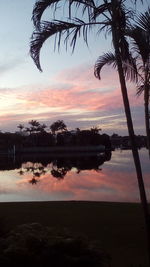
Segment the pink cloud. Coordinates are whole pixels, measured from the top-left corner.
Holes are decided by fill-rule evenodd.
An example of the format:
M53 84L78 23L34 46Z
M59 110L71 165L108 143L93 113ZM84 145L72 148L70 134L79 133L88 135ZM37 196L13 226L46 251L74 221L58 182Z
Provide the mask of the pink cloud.
M29 102L29 106L30 106L30 102L34 101L34 107L39 105L44 105L48 107L58 107L64 109L62 110L79 109L88 111L101 110L110 110L118 108L121 108L123 105L121 93L119 88L115 87L117 88L111 91L113 92L101 92L101 90L100 89L95 91L90 88L86 88L87 90L79 85L76 85L71 88L63 89L57 89L53 90L52 87L47 88L35 93L33 91L28 98ZM134 93L130 92L129 95L132 106L141 106L142 98L135 99Z
M66 70L62 71L53 78L57 81L61 81L62 83L67 82L73 83L77 83L81 85L83 87L87 88L87 86L93 88L99 88L99 87L108 89L108 86L110 89L110 85L109 81L111 81L111 88L114 88L116 85L116 81L118 76L116 72L113 69L109 68L104 68L104 71L102 71L101 80L96 79L96 78L94 75L94 71L93 66L87 65L79 65L78 67L70 69L70 68Z
M78 109L89 111L100 110L110 110L123 107L121 92L116 72L110 68L106 68L104 73L102 73L102 80L100 81L94 77L92 69L90 66L82 66L69 70L65 70L55 77L55 84L46 87L40 90L31 91L27 97L29 108L31 102L35 108L37 105L43 105L49 107L58 107L63 110ZM135 95L134 85L128 84L128 91L130 100L132 105L137 106L142 105L142 97L138 98Z
M102 80L100 81L93 76L93 67L89 66L78 66L77 68L66 70L53 77L53 85L51 84L46 86L40 85L35 86L31 85L25 87L27 88L7 89L1 90L1 97L5 96L5 100L7 100L7 95L11 98L12 95L14 103L9 111L9 106L6 112L1 112L0 121L6 124L14 121L18 122L27 121L31 119L41 119L46 121L50 118L60 117L63 113L68 112L74 116L78 111L85 117L87 112L91 113L91 117L98 112L100 117L100 112L105 112L112 115L117 113L119 109L123 110L123 105L122 98L116 71L115 71L110 68L105 68L102 73ZM143 106L143 97L136 98L134 85L128 84L128 90L130 102L132 107L139 107Z

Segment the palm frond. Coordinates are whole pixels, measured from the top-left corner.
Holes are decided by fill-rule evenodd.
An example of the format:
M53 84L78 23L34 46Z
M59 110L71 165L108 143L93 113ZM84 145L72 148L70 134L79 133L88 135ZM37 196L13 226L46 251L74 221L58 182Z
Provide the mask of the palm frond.
M150 34L150 9L148 6L148 10L145 12L140 14L137 19L136 22L140 28L141 28L145 31Z
M44 21L41 23L40 30L34 31L31 38L30 47L30 54L39 70L42 71L40 64L40 51L45 41L52 36L55 35L54 49L54 51L57 45L59 51L61 41L63 37L63 39L67 50L68 42L71 48L72 46L72 51L73 53L76 44L77 38L81 36L82 35L87 46L88 44L88 32L93 25L95 25L95 23L91 24L90 23L86 23L82 20L76 18L70 22L62 21L58 20L54 20L53 22Z
M79 4L80 6L80 4L84 4L88 6L90 6L94 8L95 6L95 2L92 0L69 0L70 4L74 3L75 2Z
M73 28L75 28L78 32L80 29L80 25L78 25L74 23L65 22L61 21L57 21L51 22L43 21L41 24L41 30L39 31L34 31L31 38L30 49L30 54L36 65L39 70L42 71L40 63L40 51L42 47L44 42L50 37L56 34L57 36L58 34L58 47L60 44L60 40L64 31L69 35L70 32L68 31Z
M94 74L96 78L101 79L101 78L100 74L102 69L105 65L109 65L113 64L113 66L115 69L117 65L116 60L116 58L114 54L110 52L109 52L107 53L106 53L98 58L95 64L94 69Z
M96 18L102 14L104 14L107 10L107 13L110 7L111 9L111 3L106 3L108 4L103 4L99 6L94 9L92 15L91 13L91 18L92 20L96 20ZM107 19L110 20L108 17L107 15Z
M128 58L124 61L123 60L122 65L124 73L126 80L128 80L132 82L136 82L137 83L139 78L139 74L137 69L136 58L133 58L131 54L130 54Z
M42 15L45 10L52 5L56 4L57 5L60 0L40 0L36 1L36 2L33 9L32 16L33 23L37 30L39 28Z
M135 0L134 1L135 4L139 1L143 4L143 0Z
M149 80L145 81L145 78L144 80L142 76L141 79L138 83L137 86L136 90L137 88L137 94L136 92L137 96L140 96L143 92L147 91L148 95L148 101L149 103L150 91L150 84Z
M87 10L87 13L89 21L90 21L91 13L93 12L93 8L95 8L95 4L93 0L68 0L69 4L68 10L69 12L69 17L71 20L72 16L72 8L74 12L75 8L76 8L76 12L79 8L80 10L80 11L82 14L83 17L85 13Z
M144 84L140 85L138 85L137 88L136 95L139 96L144 92L145 88Z
M32 16L33 23L36 29L39 29L40 27L41 18L45 10L49 7L54 7L54 14L57 9L58 3L59 5L60 0L37 0L35 4L33 9ZM81 6L79 5L83 5L83 14L87 8L89 10L95 8L96 8L93 0L68 0L69 8L69 17L71 17L71 10L72 4L75 4L77 9L79 7ZM92 11L91 11L89 15L89 17L92 15L90 15Z
M102 68L106 65L111 65L114 67L112 68L117 68L116 56L112 53L111 52L104 54L105 55L99 57L95 64L94 69L94 74L96 78L101 79L100 75ZM137 82L138 80L138 73L136 65L136 59L131 57L131 54L129 59L125 61L122 61L122 65L124 73L126 80L134 81Z
M127 35L132 38L132 50L134 51L142 57L142 60L144 64L147 62L148 57L150 54L150 40L148 40L149 36L147 34L143 29L138 26L134 26L127 30Z

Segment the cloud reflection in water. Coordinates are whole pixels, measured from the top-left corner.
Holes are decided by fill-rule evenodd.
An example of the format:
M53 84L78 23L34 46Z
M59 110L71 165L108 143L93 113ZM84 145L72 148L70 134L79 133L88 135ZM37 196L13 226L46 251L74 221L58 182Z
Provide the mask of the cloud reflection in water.
M0 201L14 201L59 200L80 200L103 201L111 201L136 202L140 200L137 182L131 151L123 151L117 150L112 153L112 157L110 161L105 161L103 165L100 165L98 170L97 166L90 169L90 165L85 168L81 168L86 159L82 157L78 163L78 167L71 165L71 161L69 161L67 166L62 167L63 162L58 160L54 165L51 163L44 166L42 164L36 165L32 163L28 164L28 169L26 172L26 165L22 165L21 169L12 170L0 173L0 184L1 188ZM144 178L149 200L150 200L149 190L150 188L149 173L150 175L149 162L146 149L142 149L140 152L144 174ZM55 170L55 175L51 175L54 174L51 170ZM37 166L34 170L33 166ZM62 177L58 177L61 173Z

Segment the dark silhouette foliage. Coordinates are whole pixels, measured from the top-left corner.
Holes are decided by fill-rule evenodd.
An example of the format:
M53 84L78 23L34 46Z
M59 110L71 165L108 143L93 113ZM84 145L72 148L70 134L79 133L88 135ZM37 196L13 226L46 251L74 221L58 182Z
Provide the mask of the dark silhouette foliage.
M63 132L61 131L67 131L67 127L63 120L57 120L57 121L51 124L50 129L52 132L52 134L54 134L59 131Z
M71 236L71 234L66 231L60 233L54 229L49 228L45 227L38 223L31 223L17 226L17 228L8 233L4 239L0 239L1 248L0 261L1 266L6 267L11 267L13 262L13 267L21 267L34 266L41 267L46 266L57 267L61 266L62 267L106 267L110 266L110 256L103 250L99 247L93 244L88 242L87 238L79 238Z

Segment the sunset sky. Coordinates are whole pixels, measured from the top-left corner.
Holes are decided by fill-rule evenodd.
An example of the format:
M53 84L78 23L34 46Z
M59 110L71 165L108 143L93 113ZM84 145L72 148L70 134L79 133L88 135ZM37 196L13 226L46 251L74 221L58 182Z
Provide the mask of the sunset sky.
M49 126L58 119L64 120L69 130L78 127L83 130L95 126L99 126L103 132L110 134L115 133L122 134L127 134L126 123L120 90L117 74L111 67L104 69L102 73L102 80L100 81L95 78L93 72L93 67L97 58L105 52L111 50L111 41L105 39L104 35L97 37L90 35L89 49L80 39L73 56L70 49L66 52L63 46L59 53L53 51L53 44L50 39L46 43L42 49L41 57L42 73L38 71L29 54L29 45L30 39L33 29L31 18L35 0L1 0L0 3L0 32L1 40L0 44L1 48L0 61L0 131L17 131L17 125L21 123L26 126L29 120L35 119ZM136 134L145 134L144 125L144 119L143 96L136 98L135 84L128 84L129 94Z

